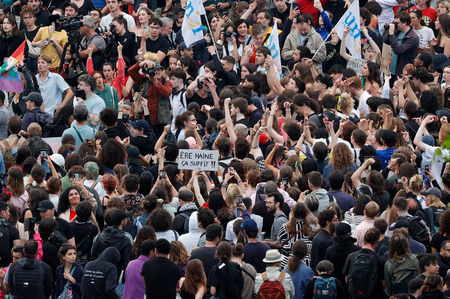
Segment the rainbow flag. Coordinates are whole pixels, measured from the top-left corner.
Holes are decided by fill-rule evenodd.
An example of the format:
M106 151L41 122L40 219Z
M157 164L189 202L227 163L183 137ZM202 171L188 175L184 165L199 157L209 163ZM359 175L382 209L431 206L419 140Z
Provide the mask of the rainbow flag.
M0 90L8 91L12 92L21 93L23 92L23 83L19 73L16 67L17 64L23 59L26 41L25 39L19 47L8 59L2 66L0 69Z

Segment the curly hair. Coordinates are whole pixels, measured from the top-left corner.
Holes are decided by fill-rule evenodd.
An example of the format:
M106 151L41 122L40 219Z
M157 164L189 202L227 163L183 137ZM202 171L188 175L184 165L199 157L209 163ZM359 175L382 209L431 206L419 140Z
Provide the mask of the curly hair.
M150 225L154 228L155 232L164 232L170 230L170 228L172 224L172 218L169 212L164 209L160 208L156 208L150 215L146 222L146 225Z
M438 232L441 237L447 239L450 237L450 210L447 210L443 212L439 221L440 226Z
M353 159L352 154L350 150L346 144L342 143L338 143L334 146L333 151L330 160L330 164L332 165L334 169L342 169L346 167L350 167L352 165Z
M400 118L396 117L395 116L392 120L391 130L392 129L393 131L396 127L397 128L396 133L396 143L395 148L397 148L402 147L406 145L406 142L404 138L403 137L403 132L407 132L407 130L403 122Z
M135 256L139 256L140 255L141 247L142 244L145 240L150 239L155 241L157 240L156 235L154 230L151 226L147 225L144 225L138 232L134 241L133 245L133 249L132 249Z
M59 200L58 208L58 212L60 213L64 213L66 211L70 208L69 195L69 194L71 190L75 190L79 193L80 199L81 201L82 197L81 192L77 187L76 187L73 186L69 187L61 193Z
M190 257L185 246L182 242L178 241L172 241L171 244L171 248L169 256L169 259L178 265L182 265L183 266L188 264L188 261Z
M106 207L108 210L113 208L120 209L125 211L126 209L126 205L122 198L118 197L113 197L109 199L107 204Z
M109 139L101 149L99 159L107 168L112 169L118 164L125 164L126 152L124 146L116 140L114 139Z
M436 113L436 111L440 109L438 97L431 91L427 90L426 90L424 91L423 91L421 96L420 99L420 107L427 112L432 114Z
M351 113L352 110L354 105L354 101L350 94L343 92L341 95L340 105L341 109L347 113Z

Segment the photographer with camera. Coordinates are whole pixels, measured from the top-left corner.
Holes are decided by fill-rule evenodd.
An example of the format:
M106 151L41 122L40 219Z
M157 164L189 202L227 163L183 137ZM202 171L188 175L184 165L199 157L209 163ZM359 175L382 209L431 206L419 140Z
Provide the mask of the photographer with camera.
M110 33L109 31L105 34L109 35L109 42L106 47L105 51L105 55L107 56L109 61L115 63L118 57L118 53L117 48L120 43L127 50L123 54L130 62L131 64L135 64L136 62L135 56L136 52L135 34L127 30L127 21L122 17L124 16L114 17L111 28L113 29Z
M158 103L159 99L164 100L168 99L172 93L173 88L172 83L161 75L163 69L159 62L155 62L150 60L145 60L134 65L128 70L130 76L138 86L144 85L142 93L142 97L146 98L148 102L148 107L154 131L156 136L160 136L164 130L164 126L168 123L161 123L158 119ZM149 53L144 55L144 59L146 58ZM142 68L142 74L138 71Z
M394 23L386 23L384 26L384 30L383 41L392 47L393 51L390 69L391 74L398 76L402 76L403 68L408 64L414 64L414 60L418 53L420 40L418 36L410 25L411 23L411 17L405 10L395 15Z
M46 55L50 57L52 61L50 68L50 72L54 73L58 73L59 68L61 60L63 53L63 49L64 45L68 42L68 36L65 30L57 31L56 28L56 21L55 17L48 19L54 20L50 26L40 28L33 41L32 42L32 46L41 48L40 55ZM53 16L58 15L62 15L62 9L55 9L52 14Z
M81 42L81 48L84 50L80 50L79 53L81 58L85 64L90 52L88 48L91 47L92 49L92 56L94 69L100 69L104 60L103 54L105 50L106 46L105 41L101 35L95 32L95 23L92 17L88 16L83 16L83 25L80 29L80 33L84 36ZM76 58L75 55L71 57L66 54L66 60L72 58Z

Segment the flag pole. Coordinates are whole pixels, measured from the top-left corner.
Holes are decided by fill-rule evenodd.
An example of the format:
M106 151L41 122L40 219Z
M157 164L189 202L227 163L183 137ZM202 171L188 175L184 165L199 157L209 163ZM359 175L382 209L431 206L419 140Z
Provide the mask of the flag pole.
M214 41L214 36L212 35L212 31L207 17L206 14L202 16L206 17L205 18L207 25L207 26L209 30L209 34L211 34L211 41L212 41L215 48L216 54L218 54L218 53L215 40Z
M332 32L330 32L326 38L319 47L316 51L313 57L312 58L313 61L318 52L328 39L330 36Z

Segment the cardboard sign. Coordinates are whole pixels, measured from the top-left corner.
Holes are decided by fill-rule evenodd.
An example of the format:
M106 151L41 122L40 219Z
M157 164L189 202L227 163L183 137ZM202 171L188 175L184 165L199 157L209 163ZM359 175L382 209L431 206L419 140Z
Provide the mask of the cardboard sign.
M179 151L179 156L178 165L179 169L193 170L199 167L203 171L218 171L218 165L219 153L218 151L202 150L187 150L183 149Z
M357 76L361 78L362 78L361 70L364 65L367 62L365 61L367 60L353 57L350 57L350 59L347 64L347 68L351 69L355 71Z
M392 48L388 45L384 43L383 44L382 51L381 62L380 71L385 74L388 75L390 75L390 67L392 56Z

